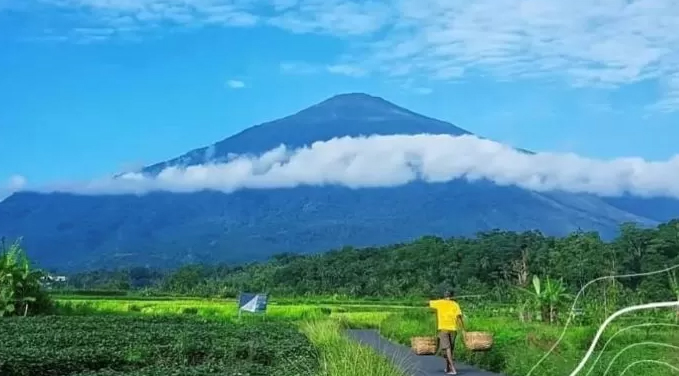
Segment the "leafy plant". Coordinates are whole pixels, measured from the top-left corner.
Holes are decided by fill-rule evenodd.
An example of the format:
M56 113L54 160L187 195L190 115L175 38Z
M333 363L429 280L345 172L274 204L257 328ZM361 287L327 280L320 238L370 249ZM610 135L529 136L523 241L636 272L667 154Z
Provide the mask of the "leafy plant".
M19 239L8 247L2 238L2 252L0 255L0 316L19 315L26 316L30 313L40 313L45 311L49 305L49 297L42 291L40 281L46 275L40 270L31 268L30 262L23 249L21 248Z
M568 292L562 280L555 280L548 277L544 279L544 284L538 276L534 274L532 281L532 290L520 287L518 288L532 297L533 307L539 310L543 322L548 322L552 325L558 321L558 314L560 306L571 296Z
M71 375L136 375L140 376L189 375L195 376L224 375L262 376L269 375L311 376L317 374L318 362L317 352L309 340L293 324L278 322L254 322L239 324L223 320L202 320L193 316L49 316L24 318L16 317L5 318L0 326L0 338L16 338L19 332L22 340L0 341L0 374L4 376L18 376L35 375L48 376Z

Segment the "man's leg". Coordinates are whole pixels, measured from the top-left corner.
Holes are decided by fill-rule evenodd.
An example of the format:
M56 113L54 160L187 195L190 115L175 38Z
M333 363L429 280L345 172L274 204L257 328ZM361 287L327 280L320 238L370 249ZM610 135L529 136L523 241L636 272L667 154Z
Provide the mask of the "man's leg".
M450 332L444 331L439 331L439 341L441 350L444 352L445 363L446 363L445 369L445 373L455 372L452 361L452 353L451 349L452 345Z
M453 374L457 374L456 369L454 365L454 353L456 337L457 333L456 331L453 331L449 333L449 337L450 345L447 351L447 356L449 360L450 366L449 373Z

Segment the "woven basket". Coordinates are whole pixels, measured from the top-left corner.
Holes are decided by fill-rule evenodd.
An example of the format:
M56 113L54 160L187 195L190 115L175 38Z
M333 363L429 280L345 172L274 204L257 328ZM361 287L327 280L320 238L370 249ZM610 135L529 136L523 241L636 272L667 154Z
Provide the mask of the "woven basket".
M493 344L493 334L488 332L464 332L464 341L465 345L469 350L476 351L480 351L487 350L491 348Z
M436 353L437 346L437 342L436 337L411 337L411 347L413 351L416 355L431 355Z

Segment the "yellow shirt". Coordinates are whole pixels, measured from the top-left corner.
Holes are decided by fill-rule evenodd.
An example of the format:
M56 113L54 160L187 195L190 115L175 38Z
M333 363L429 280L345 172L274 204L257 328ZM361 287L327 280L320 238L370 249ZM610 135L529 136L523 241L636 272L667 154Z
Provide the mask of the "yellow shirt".
M429 302L429 306L435 309L437 314L437 324L438 330L455 331L457 330L457 319L461 314L460 306L453 300L442 299L438 300L433 300Z

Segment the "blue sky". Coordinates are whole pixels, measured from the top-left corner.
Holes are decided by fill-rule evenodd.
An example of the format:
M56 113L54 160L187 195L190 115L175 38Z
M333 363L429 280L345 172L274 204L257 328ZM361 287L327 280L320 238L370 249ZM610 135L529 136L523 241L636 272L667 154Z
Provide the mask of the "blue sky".
M480 135L535 151L573 152L586 157L607 159L635 155L651 160L665 160L676 154L679 135L679 2L668 0L620 1L481 0L477 1L421 0L366 1L350 0L28 0L20 2L0 0L0 163L0 181L21 186L24 178L32 184L89 179L174 157L193 148L210 144L252 125L285 116L340 92L364 92L382 97L420 113L446 120Z

